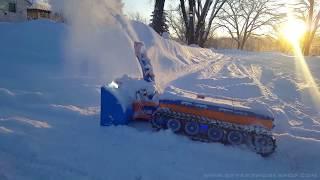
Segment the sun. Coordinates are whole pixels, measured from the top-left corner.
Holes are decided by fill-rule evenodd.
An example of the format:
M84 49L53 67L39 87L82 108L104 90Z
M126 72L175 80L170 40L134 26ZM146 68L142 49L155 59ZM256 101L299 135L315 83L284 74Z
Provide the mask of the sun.
M298 43L303 37L305 33L307 28L306 29L306 24L303 22L293 18L294 17L288 17L288 21L285 23L281 29L281 33L283 37L289 41L289 42L293 44L294 43Z

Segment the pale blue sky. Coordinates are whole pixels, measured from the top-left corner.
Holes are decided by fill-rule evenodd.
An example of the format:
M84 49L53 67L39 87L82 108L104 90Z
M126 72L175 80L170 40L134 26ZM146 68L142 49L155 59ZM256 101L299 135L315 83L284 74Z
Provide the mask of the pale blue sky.
M151 0L123 0L124 5L125 3L124 9L125 13L133 13L138 12L142 15L146 17L150 17L151 13L153 9L153 1Z

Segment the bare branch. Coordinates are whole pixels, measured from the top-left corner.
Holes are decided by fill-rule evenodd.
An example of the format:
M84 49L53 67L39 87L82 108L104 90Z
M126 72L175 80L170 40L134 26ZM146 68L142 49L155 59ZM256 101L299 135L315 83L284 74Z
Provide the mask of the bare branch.
M280 16L276 16L276 11L274 3L278 4L276 0L228 0L227 5L223 8L221 17L219 15L220 24L224 24L224 28L228 30L229 34L238 44L238 49L243 49L246 42L249 38L256 30L261 28L264 26L271 25L278 20Z

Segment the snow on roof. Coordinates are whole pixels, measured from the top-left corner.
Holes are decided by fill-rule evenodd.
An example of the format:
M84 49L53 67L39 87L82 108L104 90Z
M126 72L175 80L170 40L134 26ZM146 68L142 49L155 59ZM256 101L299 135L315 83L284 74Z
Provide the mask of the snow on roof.
M51 5L47 2L40 0L34 0L32 4L28 9L36 9L48 11L51 11Z

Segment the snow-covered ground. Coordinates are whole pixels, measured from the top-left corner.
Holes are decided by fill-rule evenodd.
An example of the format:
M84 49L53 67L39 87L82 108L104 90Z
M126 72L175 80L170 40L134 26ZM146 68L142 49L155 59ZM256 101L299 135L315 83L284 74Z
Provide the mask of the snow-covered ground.
M66 25L47 21L36 21L18 24L0 23L1 40L0 47L0 180L49 180L66 179L85 180L128 179L136 180L163 179L249 179L276 178L287 179L320 178L320 124L319 111L312 102L312 94L308 93L308 88L297 74L294 58L278 53L257 53L232 50L214 50L186 47L167 40L163 40L145 25L135 22L127 24L119 18L120 26L125 30L109 29L105 31L121 32L115 35L120 42L110 41L113 37L107 32L100 32L99 36L88 34L87 38L78 40L72 33L73 29ZM175 135L168 131L154 132L148 128L120 126L116 127L99 127L100 86L123 74L138 76L139 70L132 48L132 40L144 41L155 69L158 85L179 92L190 92L235 99L246 102L259 102L268 106L272 109L276 119L275 131L278 146L276 151L271 157L263 158L255 154L246 147L233 147L220 144L210 144L192 141L184 137ZM307 60L312 72L318 83L320 78L320 58L314 57ZM95 41L106 46L92 47ZM106 39L99 40L104 34ZM121 33L128 33L129 38ZM76 35L83 37L81 33Z

